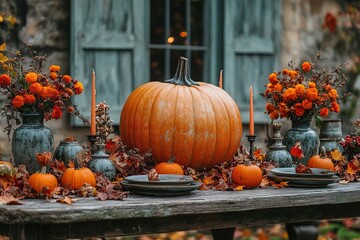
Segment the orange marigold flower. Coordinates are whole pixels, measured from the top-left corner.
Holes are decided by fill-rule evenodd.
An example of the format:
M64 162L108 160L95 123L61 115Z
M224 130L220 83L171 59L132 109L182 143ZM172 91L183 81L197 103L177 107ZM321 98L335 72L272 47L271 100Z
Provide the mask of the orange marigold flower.
M338 103L336 102L331 102L331 111L336 112L340 112L340 107Z
M38 75L34 72L30 72L26 74L25 77L25 81L30 84L37 82Z
M75 94L79 95L80 94L83 92L84 88L82 83L78 81L79 82L76 82L73 86L73 88L75 92Z
M276 91L281 92L283 88L283 85L282 85L278 83L274 85L273 90L274 91Z
M58 76L56 72L50 72L49 77L51 78L49 79L55 80Z
M302 68L304 72L309 72L311 69L311 64L308 62L306 61L302 63Z
M302 106L305 110L309 110L312 109L312 102L307 99L306 99L302 101Z
M298 118L299 117L303 116L305 111L304 108L303 108L301 103L297 103L294 105L295 109L295 114Z
M318 95L318 90L315 88L308 88L306 91L306 97L309 101L313 101L317 99Z
M302 84L297 84L295 87L296 94L299 96L300 96L304 95L305 91L305 86Z
M315 88L316 86L317 85L313 82L309 82L308 85L309 88Z
M295 70L289 70L288 73L289 76L293 79L297 78L298 74L299 73Z
M72 96L74 93L72 89L68 88L66 88L65 91L69 96Z
M16 95L12 101L12 104L14 108L18 108L17 109L22 107L23 105L24 107L25 102L24 97L19 95Z
M331 89L328 94L329 94L329 96L332 100L336 100L338 98L338 94L336 89Z
M55 105L52 110L52 115L50 116L54 119L58 119L62 117L62 111L60 107L56 105Z
M277 75L276 73L271 73L268 78L270 83L272 84L276 84L278 82Z
M60 66L56 65L51 65L50 68L50 72L59 72L60 70Z
M329 112L328 108L321 108L319 113L321 117L322 116L324 117L328 116Z
M24 97L25 103L28 104L34 104L36 101L36 99L34 95L30 94L25 94Z
M275 110L273 111L269 114L270 119L274 120L279 118L279 114L278 111Z
M328 84L327 84L325 88L327 92L330 92L332 90L332 86Z
M62 79L66 84L69 84L70 83L72 79L71 76L67 75L64 75Z
M67 108L67 110L70 114L71 113L74 111L74 107L70 106Z
M289 70L287 69L283 69L282 72L283 75L287 75Z
M0 86L2 87L6 87L10 85L11 83L11 78L10 76L6 74L2 74L1 76L0 74Z
M284 102L295 101L297 98L297 96L295 88L289 88L287 89L286 89L282 96L284 101Z
M271 103L267 103L266 105L266 109L268 113L270 113L275 110L275 108L273 104Z
M40 94L42 92L42 88L43 88L40 83L36 82L36 83L31 84L29 88L30 93L36 94Z

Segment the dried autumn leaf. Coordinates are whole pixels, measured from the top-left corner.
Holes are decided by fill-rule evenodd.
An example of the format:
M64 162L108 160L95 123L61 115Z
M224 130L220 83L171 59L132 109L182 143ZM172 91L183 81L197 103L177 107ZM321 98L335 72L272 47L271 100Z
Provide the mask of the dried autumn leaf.
M212 175L210 176L205 176L203 180L202 179L203 184L208 185L210 185L214 183L213 176Z
M7 56L6 56L1 53L0 54L0 63L4 63L4 62L8 61L8 60Z
M239 186L241 185L234 187L235 192L236 191L240 191L244 190L244 186Z
M347 168L346 173L350 174L351 175L355 175L357 173L358 169L354 163L353 162L349 162L347 165Z
M5 42L1 44L0 47L0 51L4 51L6 48L6 43Z
M150 170L148 174L148 180L151 181L159 181L159 175L157 171L156 172L156 168L155 170L154 168Z
M18 201L22 199L25 197L15 197L8 193L3 194L5 195L0 196L0 204L13 205L21 205L22 203Z
M90 184L86 183L85 183L81 188L76 191L76 195L82 197L96 196L97 195L97 191L96 188L92 187Z
M52 152L45 152L41 153L37 153L36 152L35 157L37 161L41 166L45 166L49 163L52 158Z
M270 181L270 184L272 187L279 188L287 187L288 186L288 182L286 182L282 181L278 183L279 182Z
M290 154L294 157L300 159L304 158L304 156L301 146L300 142L296 142L294 146L292 148L291 146Z
M263 177L262 181L259 187L262 188L267 188L270 184L270 182L268 178L267 177Z
M331 151L331 158L336 161L340 161L342 158L343 157L342 152L338 151L338 149L334 149L336 150Z
M68 196L63 197L56 200L58 201L55 202L63 203L71 205L74 201L73 199Z

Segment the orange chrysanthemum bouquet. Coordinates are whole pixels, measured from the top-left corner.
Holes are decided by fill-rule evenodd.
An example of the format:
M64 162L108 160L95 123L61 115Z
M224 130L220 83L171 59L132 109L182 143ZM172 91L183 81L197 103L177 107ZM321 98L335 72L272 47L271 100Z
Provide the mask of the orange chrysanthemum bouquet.
M292 120L310 120L315 116L326 117L331 112L339 112L340 108L339 103L340 97L337 89L343 87L346 80L345 75L341 73L342 64L331 71L325 69L317 70L315 63L306 61L301 64L301 67L295 67L293 60L289 64L290 69L284 69L279 72L274 72L269 75L269 82L266 86L266 91L262 94L267 102L266 107L266 111L271 120L282 118L289 118ZM319 54L316 60L320 60Z
M26 62L24 57L19 52L13 53L7 51L5 43L0 46L1 59L0 60L1 65L0 72L0 94L6 97L5 105L0 108L1 116L7 119L7 126L5 129L9 135L12 129L13 119L18 125L20 121L17 113L39 113L44 116L44 120L57 119L62 117L64 110L79 117L85 122L88 122L80 113L71 101L71 97L82 93L84 88L82 83L68 75L61 75L59 66L55 65L51 65L48 71L43 72L43 64L46 60L46 56L38 56L28 47L31 58L30 64Z

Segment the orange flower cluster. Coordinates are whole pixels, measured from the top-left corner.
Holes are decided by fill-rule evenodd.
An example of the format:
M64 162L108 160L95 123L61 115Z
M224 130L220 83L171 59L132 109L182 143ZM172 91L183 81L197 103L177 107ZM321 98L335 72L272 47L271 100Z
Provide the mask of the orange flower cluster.
M330 112L339 112L340 110L339 102L340 98L336 89L342 87L346 79L344 75L340 73L340 69L341 65L334 70L330 72L322 70L320 72L315 69L315 64L307 61L301 64L301 67L294 67L293 61L288 65L292 68L269 74L268 81L265 92L262 94L267 101L266 108L266 112L272 121L279 118L302 119L306 119L310 120L314 115L324 117L328 116Z
M69 75L60 75L60 66L56 65L51 65L47 74L42 71L43 62L47 60L45 56L37 56L32 53L33 58L29 69L23 69L24 58L17 52L14 58L9 57L2 65L2 71L0 65L0 93L6 96L9 100L0 110L7 113L3 116L9 116L8 123L10 125L10 118L16 118L15 112L27 113L28 112L37 112L43 115L45 120L58 119L62 117L64 110L77 116L86 124L87 121L80 113L71 101L71 97L75 94L77 95L82 93L84 89L83 84ZM0 53L5 53L5 49L0 49ZM8 132L11 125L7 127Z

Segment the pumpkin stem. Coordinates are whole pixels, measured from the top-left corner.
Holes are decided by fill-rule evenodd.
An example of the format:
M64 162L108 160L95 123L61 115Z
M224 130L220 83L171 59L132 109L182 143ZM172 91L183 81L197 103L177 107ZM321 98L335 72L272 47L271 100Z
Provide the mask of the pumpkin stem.
M326 156L326 149L323 145L321 148L320 157L321 157L325 158Z
M45 174L46 174L47 168L46 166L41 166L41 168L40 173Z
M176 85L183 85L190 86L194 85L199 86L199 84L192 80L190 76L188 63L188 59L183 57L180 57L178 61L178 63L175 75L174 76L172 79L166 80L163 82L168 83L172 83Z
M174 156L170 158L167 162L167 163L171 163L170 164L175 162L175 158L176 159Z

